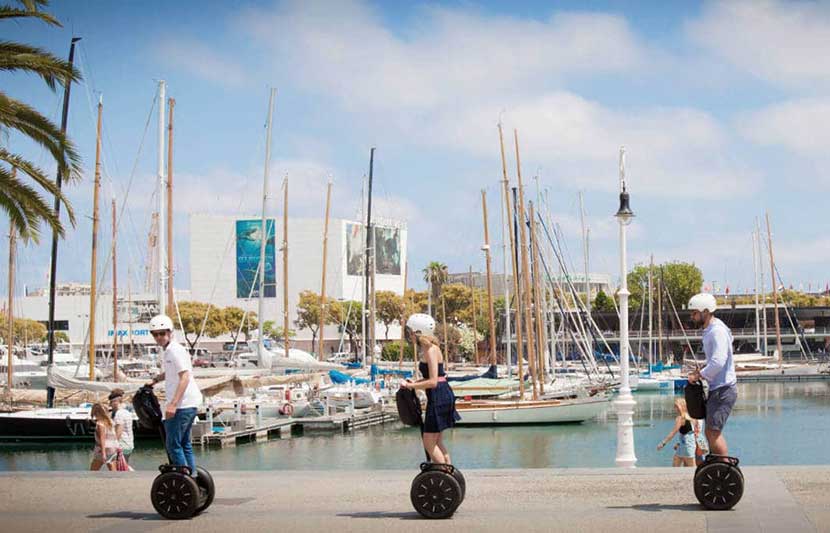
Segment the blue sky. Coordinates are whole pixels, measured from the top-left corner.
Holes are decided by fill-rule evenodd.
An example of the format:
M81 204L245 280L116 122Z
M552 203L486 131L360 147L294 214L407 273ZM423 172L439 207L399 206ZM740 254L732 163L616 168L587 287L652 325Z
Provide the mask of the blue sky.
M145 250L154 183L156 119L152 117L140 155L139 151L158 78L168 81L168 95L176 98L175 144L177 287L189 284L187 222L189 212L258 213L264 150L264 120L269 86L277 87L272 173L276 181L287 172L292 184L291 216L322 216L327 175L334 177L334 215L356 217L369 148L376 145L376 212L381 216L407 218L410 231L410 273L434 259L446 262L453 271L482 268L479 189L486 188L491 209L491 232L498 238L498 181L501 177L496 125L501 117L510 140L515 127L521 136L523 176L533 192L533 175L550 194L553 216L564 229L577 270L581 269L577 193L583 190L591 233L591 270L617 275L617 149L626 145L629 187L637 218L630 231L629 262L687 260L702 266L706 279L736 291L753 285L751 233L755 217L771 213L778 266L786 284L825 287L830 248L823 198L830 189L827 148L830 143L830 58L830 4L765 1L716 3L670 2L466 2L415 4L392 2L259 2L56 2L49 8L65 25L59 30L31 22L4 25L4 38L34 43L65 57L72 33L83 37L77 59L86 81L73 89L70 134L82 152L89 176L68 189L80 219L60 248L60 282L88 279L95 101L104 95L106 207L114 190L121 202L136 164L122 225L119 273L123 281L129 262L136 285ZM60 99L34 77L2 74L4 90L58 120ZM18 288L44 285L48 268L48 240L20 249ZM3 140L49 168L45 155L13 136ZM516 177L512 141L507 147L511 180ZM109 246L107 210L102 248ZM281 213L275 198L270 213Z

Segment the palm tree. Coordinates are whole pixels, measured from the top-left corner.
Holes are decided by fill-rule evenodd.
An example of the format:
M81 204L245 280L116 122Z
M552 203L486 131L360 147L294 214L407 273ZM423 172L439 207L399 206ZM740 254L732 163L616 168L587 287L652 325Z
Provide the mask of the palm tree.
M437 261L431 261L423 271L424 275L424 281L428 284L430 301L429 307L431 308L431 303L434 299L436 302L440 294L442 285L448 280L448 267L444 264Z
M54 181L39 167L23 157L0 145L0 207L9 217L10 223L24 240L38 241L41 223L46 223L61 236L65 234L64 227L49 200L55 197L64 205L71 224L76 222L71 206ZM69 180L80 179L80 158L73 145L50 120L28 105L9 96L0 89L0 131L3 135L3 140L8 140L12 132L20 134L46 150L57 164L61 174ZM38 76L53 90L67 82L80 81L80 74L67 62L40 48L0 39L0 71L28 73ZM35 19L52 26L61 26L53 16L38 10L48 4L47 0L19 0L20 7L5 5L0 6L0 19Z

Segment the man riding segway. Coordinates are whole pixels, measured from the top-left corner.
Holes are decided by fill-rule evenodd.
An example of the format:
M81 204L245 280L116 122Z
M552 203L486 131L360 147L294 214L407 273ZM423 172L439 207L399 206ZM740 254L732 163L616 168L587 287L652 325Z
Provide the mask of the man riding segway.
M734 363L731 331L722 321L714 316L717 306L715 298L711 294L701 293L690 298L688 306L692 313L692 321L703 328L702 343L707 362L703 368L697 368L688 375L689 383L686 389L686 400L692 417L706 419L705 432L709 446L710 454L695 472L694 488L697 499L708 509L725 510L734 506L742 498L744 483L743 475L738 466L739 458L729 456L727 444L722 432L737 399L737 382ZM708 383L708 396L705 396L701 381Z

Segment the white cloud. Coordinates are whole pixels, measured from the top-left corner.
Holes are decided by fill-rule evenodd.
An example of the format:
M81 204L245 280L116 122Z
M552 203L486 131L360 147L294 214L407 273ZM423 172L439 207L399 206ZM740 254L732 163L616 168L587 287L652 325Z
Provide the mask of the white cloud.
M799 99L776 104L747 114L741 119L738 126L743 135L754 142L763 145L781 145L801 155L814 156L826 156L827 148L830 144L830 100L822 99Z
M786 2L775 0L740 0L723 2L711 2L704 9L701 17L687 25L687 32L693 41L713 54L723 58L735 66L769 82L785 86L808 87L814 84L830 84L830 56L826 53L830 39L830 5L825 2Z
M412 111L457 105L465 100L516 91L523 92L565 75L627 70L645 63L647 53L622 17L595 13L557 13L545 21L489 16L469 9L419 8L417 22L399 33L389 29L376 11L363 2L347 1L332 3L287 1L277 10L253 10L242 16L239 25L244 31L249 31L272 50L270 59L311 90L320 91L339 99L349 109L402 110Z
M245 85L249 80L249 76L239 63L215 50L206 44L198 40L181 38L167 38L154 49L158 58L173 68L184 70L198 77L220 85L235 87Z
M726 156L729 134L713 116L701 111L684 108L658 108L615 110L572 93L560 91L520 100L504 114L506 151L510 160L514 157L512 125L518 129L522 160L541 164L551 171L558 183L580 188L608 191L617 190L618 151L621 143L627 146L627 174L632 191L668 196L709 196L714 189L721 198L754 190L750 172ZM498 142L495 124L500 114L497 106L468 109L442 119L424 132L422 141L442 146L453 146L481 156L497 154ZM515 176L515 161L510 168L511 175Z

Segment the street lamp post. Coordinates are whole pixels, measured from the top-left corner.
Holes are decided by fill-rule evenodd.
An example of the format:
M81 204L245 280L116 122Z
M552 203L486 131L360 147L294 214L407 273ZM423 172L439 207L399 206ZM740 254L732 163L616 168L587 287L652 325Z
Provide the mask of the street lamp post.
M616 215L620 228L620 264L621 284L619 292L620 323L620 347L621 385L618 398L615 402L617 417L617 447L615 463L619 467L633 468L637 461L634 448L633 427L633 416L636 403L632 396L629 381L628 299L629 295L627 284L627 260L626 229L634 216L629 204L630 199L626 188L625 175L625 149L621 146L619 160L620 186L620 206Z

